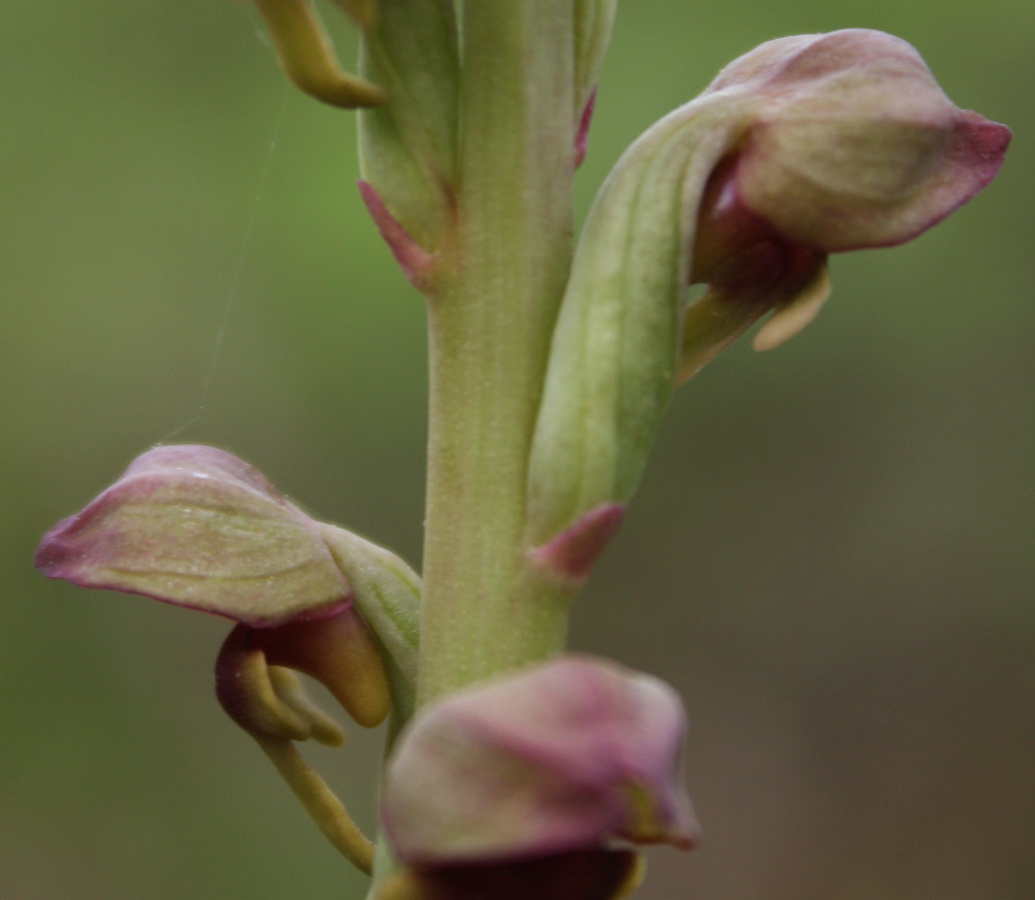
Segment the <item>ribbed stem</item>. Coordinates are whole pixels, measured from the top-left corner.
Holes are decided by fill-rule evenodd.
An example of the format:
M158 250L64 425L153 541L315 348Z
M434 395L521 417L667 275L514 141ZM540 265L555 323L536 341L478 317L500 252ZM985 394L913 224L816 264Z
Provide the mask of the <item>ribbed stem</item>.
M573 3L562 0L468 0L463 17L458 194L455 239L442 253L437 291L430 306L430 430L419 697L421 702L497 673L547 656L563 647L566 617L556 600L529 589L525 537L527 459L554 319L570 262L574 136L573 57Z

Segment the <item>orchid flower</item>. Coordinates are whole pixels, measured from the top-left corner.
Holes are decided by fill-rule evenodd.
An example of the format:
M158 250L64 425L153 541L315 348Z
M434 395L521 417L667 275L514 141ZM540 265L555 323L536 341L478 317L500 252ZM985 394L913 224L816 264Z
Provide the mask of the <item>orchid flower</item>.
M359 868L370 871L373 848L320 777L303 762L292 743L309 738L339 746L345 737L338 726L307 699L295 671L319 680L358 724L373 728L387 717L393 695L405 705L412 703L412 686L390 675L383 657L397 674L408 668L400 649L398 622L413 630L416 580L400 561L387 566L384 552L363 553L361 540L316 522L285 498L254 468L224 451L201 445L159 446L136 459L120 478L78 513L58 523L42 540L35 563L44 574L82 586L128 592L220 616L237 623L226 639L216 664L216 694L229 716L256 739L330 841ZM372 621L381 625L386 641L376 639L357 609L357 593L367 601ZM359 592L346 575L356 570Z

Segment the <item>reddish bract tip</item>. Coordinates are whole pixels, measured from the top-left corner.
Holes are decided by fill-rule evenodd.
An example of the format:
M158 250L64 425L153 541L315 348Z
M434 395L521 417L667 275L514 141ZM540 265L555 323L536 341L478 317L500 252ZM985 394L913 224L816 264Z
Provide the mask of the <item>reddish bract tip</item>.
M586 103L581 115L575 141L575 168L580 167L588 153L588 136L595 108L597 97L597 87L593 88Z
M375 224L409 282L419 290L425 290L434 261L434 257L418 245L402 225L392 214L374 186L361 178L357 182L363 201Z
M581 585L589 576L596 561L618 530L625 516L626 505L618 503L608 503L591 510L582 516L572 525L530 554L533 563L545 574L561 580L573 582L575 586Z

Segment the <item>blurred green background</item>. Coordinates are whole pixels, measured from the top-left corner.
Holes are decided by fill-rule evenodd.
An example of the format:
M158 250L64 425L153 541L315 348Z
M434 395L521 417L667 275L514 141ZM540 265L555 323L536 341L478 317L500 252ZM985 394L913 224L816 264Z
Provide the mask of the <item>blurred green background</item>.
M1035 6L1028 0L846 0L779 3L626 0L602 81L589 158L579 176L581 211L623 147L655 119L698 92L724 63L769 37L853 26L887 29L915 43L955 102L1013 126L1017 138L1000 178L968 207L910 246L835 259L835 297L816 323L788 346L763 357L737 345L679 394L632 516L575 611L574 645L658 673L682 690L693 722L686 771L707 835L696 853L653 852L644 900L1031 900L1035 895L1035 287L1035 104ZM0 341L2 640L0 654L0 896L8 900L253 900L360 898L363 884L324 844L247 738L224 719L211 694L211 665L226 629L219 621L135 598L75 589L40 578L29 565L38 535L110 482L136 454L160 441L211 442L242 455L321 517L343 523L419 561L424 433L423 311L364 216L355 187L354 120L286 89L248 4L98 0L73 4L9 4L0 31L4 139L0 143ZM378 737L354 730L346 752L312 754L367 823L372 823ZM355 38L341 25L342 55L352 58Z

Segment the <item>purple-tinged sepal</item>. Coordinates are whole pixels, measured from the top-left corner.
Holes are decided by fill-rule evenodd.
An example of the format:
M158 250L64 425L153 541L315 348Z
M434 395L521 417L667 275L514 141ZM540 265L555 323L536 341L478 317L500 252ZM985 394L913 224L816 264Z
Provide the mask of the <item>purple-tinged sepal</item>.
M419 870L551 858L565 853L603 851L616 840L638 843L668 843L688 849L698 842L698 826L679 778L679 762L686 721L676 692L659 680L595 658L567 656L452 695L421 709L402 734L389 766L382 808L385 830L400 861Z
M45 574L83 586L129 592L222 616L239 623L222 651L234 659L260 651L269 664L297 670L321 681L355 720L369 727L384 719L389 705L388 681L379 647L356 608L357 592L377 624L406 622L406 642L416 645L415 625L420 586L418 578L394 555L340 529L315 521L284 497L258 470L225 451L196 444L157 447L138 457L115 483L77 514L60 522L42 540L35 562ZM354 586L339 560L343 547L351 548L347 567L358 579ZM398 638L389 633L381 643L391 654L400 652ZM396 678L408 706L412 685ZM394 663L413 680L409 658ZM389 612L382 611L385 596L391 599Z
M1010 130L971 111L960 110L946 97L917 51L907 42L886 33L863 29L849 29L826 34L779 39L766 43L728 66L702 95L750 94L756 106L748 135L735 155L731 187L742 207L770 224L774 234L791 243L828 253L901 244L929 229L981 191L997 174L1010 141Z
M109 589L148 596L162 601L215 614L255 627L271 626L301 618L325 618L349 602L350 588L320 534L317 523L282 496L257 470L226 451L199 445L160 446L138 457L115 483L75 515L58 523L42 540L34 562L44 574L84 587Z
M120 478L77 514L60 522L42 539L35 564L47 575L82 586L134 593L225 617L239 623L238 633L257 632L251 644L275 656L271 663L296 669L322 681L360 723L373 724L383 718L384 673L381 658L382 651L394 694L404 713L412 706L416 672L421 582L418 576L394 554L338 527L316 521L292 504L254 468L226 451L196 444L157 447L137 458ZM374 694L369 702L358 697L366 689Z

